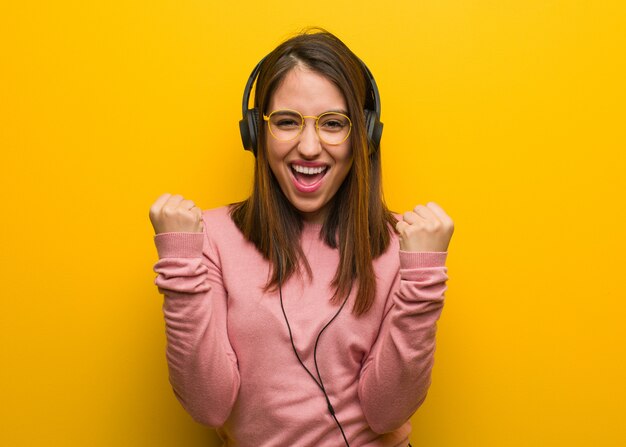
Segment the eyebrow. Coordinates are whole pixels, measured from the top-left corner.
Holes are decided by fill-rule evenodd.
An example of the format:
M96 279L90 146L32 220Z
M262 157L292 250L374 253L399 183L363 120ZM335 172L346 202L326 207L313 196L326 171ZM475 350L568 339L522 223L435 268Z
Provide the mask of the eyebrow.
M338 113L343 114L347 116L348 115L348 111L343 109L333 109L322 112L318 116L325 113ZM297 113L295 112L302 113L291 109L277 109L273 112L281 112L281 114L287 114L294 115ZM308 116L310 115L305 115Z
M328 112L335 113L340 113L346 115L348 115L348 111L346 110L341 109L338 109L334 110L329 110L322 113L330 113Z

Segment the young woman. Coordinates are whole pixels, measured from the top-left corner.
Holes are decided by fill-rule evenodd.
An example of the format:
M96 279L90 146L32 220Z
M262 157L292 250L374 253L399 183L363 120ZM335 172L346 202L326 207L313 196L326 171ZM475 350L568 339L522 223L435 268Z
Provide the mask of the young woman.
M241 127L244 144L256 154L253 192L247 200L227 207L201 212L192 201L164 193L149 210L159 256L156 283L163 295L170 380L177 398L196 421L216 428L227 446L408 446L409 419L426 397L433 364L436 324L442 309L447 277L445 262L454 224L443 210L432 202L395 217L386 207L382 197L379 140L382 129L378 91L368 68L334 35L319 30L298 35L281 44L257 66L244 93L244 108L257 73L254 109L244 111Z

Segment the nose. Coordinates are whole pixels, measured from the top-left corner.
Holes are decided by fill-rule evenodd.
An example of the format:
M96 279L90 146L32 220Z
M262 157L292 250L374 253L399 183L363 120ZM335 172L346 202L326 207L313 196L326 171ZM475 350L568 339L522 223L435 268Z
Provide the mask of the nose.
M316 157L321 153L322 149L321 141L320 140L315 127L315 120L307 120L299 139L298 147L298 151L304 159L305 158L312 159Z

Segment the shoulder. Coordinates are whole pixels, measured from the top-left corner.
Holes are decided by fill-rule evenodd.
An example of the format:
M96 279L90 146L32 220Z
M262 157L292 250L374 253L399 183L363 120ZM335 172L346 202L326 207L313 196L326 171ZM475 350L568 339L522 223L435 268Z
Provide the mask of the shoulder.
M221 207L205 210L202 213L202 217L205 230L208 236L218 234L223 237L229 235L233 236L237 234L241 234L231 217L230 212L230 206L221 206Z
M202 214L205 235L210 245L216 247L242 247L248 245L244 236L234 222L230 215L231 206L223 206L221 207L205 210Z
M265 265L263 258L252 242L248 241L232 219L231 214L231 206L223 206L214 209L204 210L202 216L204 225L205 255L211 262L218 266L225 276L236 273L242 276L246 276L246 269ZM267 271L263 271L266 276Z
M205 223L210 225L215 224L220 225L224 225L229 223L234 224L230 216L230 206L221 206L213 209L203 210L202 215L203 219Z

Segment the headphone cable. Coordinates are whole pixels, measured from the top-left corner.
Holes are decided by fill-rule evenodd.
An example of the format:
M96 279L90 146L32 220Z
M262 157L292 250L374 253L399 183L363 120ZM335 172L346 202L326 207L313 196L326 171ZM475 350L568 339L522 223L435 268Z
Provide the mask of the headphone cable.
M350 446L342 426L336 416L334 408L331 403L322 380L318 365L316 356L317 352L318 343L323 332L337 317L345 305L349 297L352 287L349 291L339 309L331 319L320 331L316 339L314 350L314 362L319 381L318 381L304 364L299 355L295 346L292 332L286 313L283 302L282 289L282 270L280 260L279 261L278 285L281 309L287 326L292 347L297 359L301 365L320 389L324 395L327 405L329 411L340 431L347 447Z

